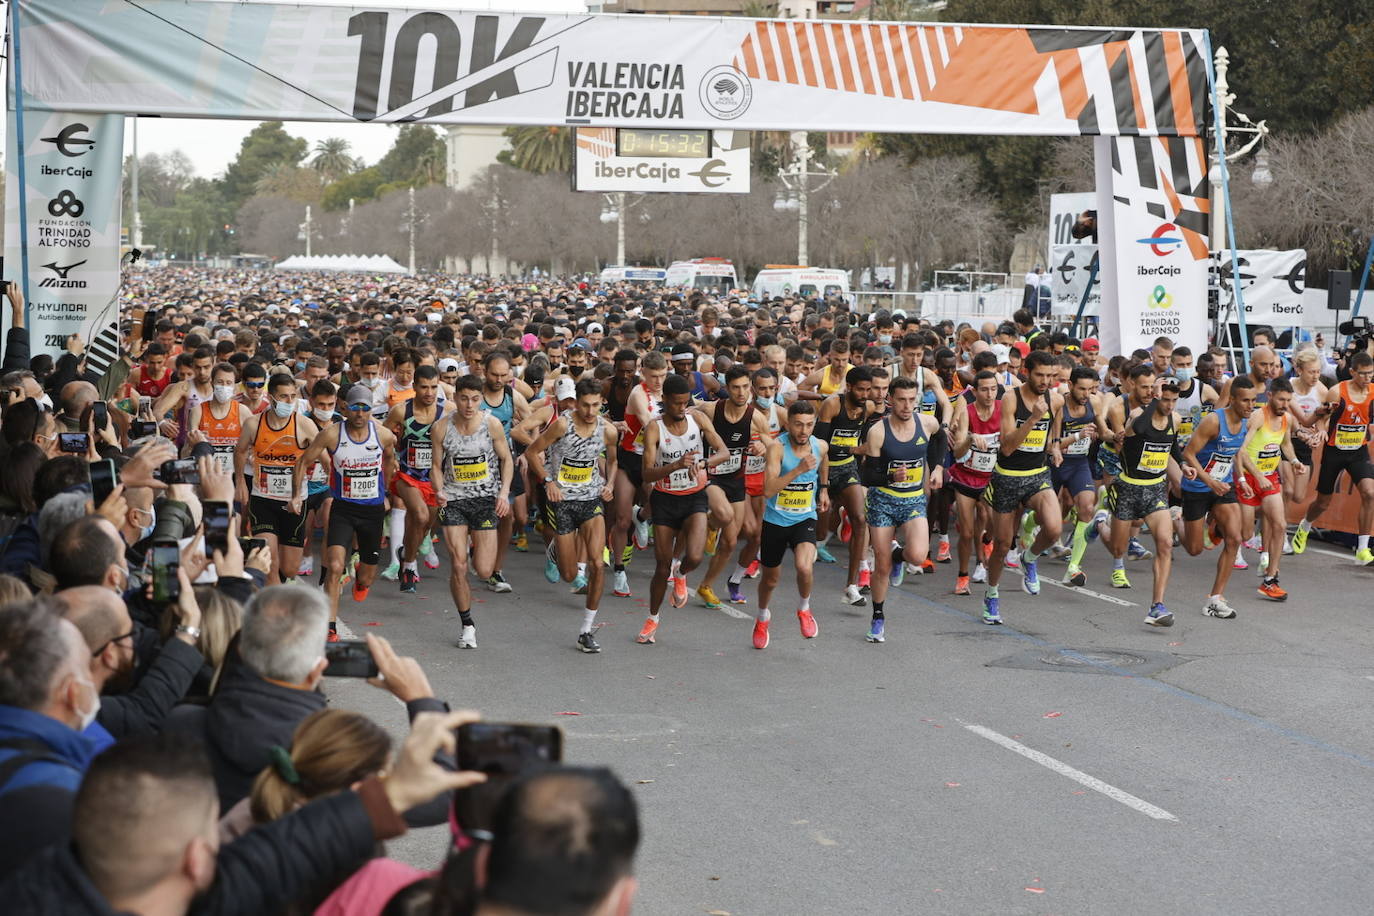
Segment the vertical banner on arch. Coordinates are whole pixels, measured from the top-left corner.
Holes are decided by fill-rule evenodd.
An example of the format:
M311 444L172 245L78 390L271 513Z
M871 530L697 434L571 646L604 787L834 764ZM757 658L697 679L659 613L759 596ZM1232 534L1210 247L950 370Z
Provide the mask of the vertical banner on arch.
M101 333L117 323L121 233L123 116L25 111L23 156L27 206L28 276L22 276L18 130L12 104L7 113L5 220L5 278L26 290L27 317L32 353L62 353L67 337L77 333L91 348L91 360L109 363L93 342L108 350L110 335Z

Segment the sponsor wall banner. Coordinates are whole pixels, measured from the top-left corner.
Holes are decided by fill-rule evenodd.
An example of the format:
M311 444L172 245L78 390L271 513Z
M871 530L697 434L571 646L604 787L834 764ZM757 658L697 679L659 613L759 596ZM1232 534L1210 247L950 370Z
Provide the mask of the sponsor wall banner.
M7 116L5 261L7 278L26 288L27 324L33 353L61 354L70 335L77 334L89 345L118 320L119 277L124 117L115 115L68 114L25 110L23 161L27 186L28 276L22 276L16 113L12 106ZM25 61L33 60L25 45Z
M1058 246L1087 245L1094 244L1091 236L1076 240L1072 234L1072 229L1078 217L1086 211L1095 210L1097 206L1097 196L1095 192L1082 192L1051 194L1050 199L1050 213L1048 239L1048 244L1051 252Z
M578 128L576 134L574 186L578 191L644 192L748 193L750 186L750 132L730 130L682 130L622 129L618 141L616 128Z
M1295 327L1304 325L1305 310L1304 301L1307 255L1305 250L1239 250L1236 256L1245 305L1246 325L1266 324L1282 327ZM1215 260L1212 267L1221 292L1223 304L1234 301L1233 289L1234 279L1229 252Z
M1092 268L1099 260L1098 246L1090 244L1053 245L1048 269L1052 279L1053 310L1057 314L1076 315L1086 290ZM1102 274L1099 264L1099 272L1084 310L1085 316L1099 315L1101 307Z
M969 134L1195 136L1201 132L1207 103L1202 30L1082 28L656 16L570 15L465 11L370 10L353 5L217 2L205 0L18 0L26 60L54 62L24 69L25 90L35 106L55 110L223 118L540 125L635 126L764 130L900 131Z

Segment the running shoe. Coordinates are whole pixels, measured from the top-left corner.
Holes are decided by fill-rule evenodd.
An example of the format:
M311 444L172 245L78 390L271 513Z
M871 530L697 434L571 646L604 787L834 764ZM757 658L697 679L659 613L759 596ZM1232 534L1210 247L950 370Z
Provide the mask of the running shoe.
M331 643L335 643L339 642L341 638L336 629L332 628L328 632L327 641Z
M413 570L403 569L400 575L400 592L405 593L412 594L416 593L419 579L418 572Z
M889 579L890 583L890 587L899 587L904 581L906 573L906 564L899 560L893 563Z
M1279 584L1278 576L1273 577L1266 577L1258 589L1259 595L1275 601L1287 601L1288 593Z
M763 620L756 620L753 631L753 646L755 649L762 650L767 648L769 644L769 621Z
M992 541L981 541L979 548L981 559L985 564L990 557L993 547Z
M933 575L935 572L935 566L933 561L930 558L926 558L920 565L921 572L926 575Z
M422 551L421 556L425 567L430 570L436 570L441 566L437 552L431 549L427 552Z
M1041 587L1038 577L1038 563L1033 561L1026 561L1023 557L1022 566L1023 577L1022 584L1023 591L1033 596L1039 595Z
M350 556L349 562L345 571L342 581L347 581L356 578L356 568L360 561L360 555L355 551Z
M1093 517L1092 522L1087 532L1085 532L1085 539L1089 542L1096 540L1101 534L1099 526L1109 522L1110 516L1108 512L1104 510L1098 510Z
M1061 582L1072 587L1082 587L1086 585L1086 576L1080 567L1073 566L1069 566Z
M631 597L632 593L629 586L627 574L624 570L614 571L613 580L613 594L617 597Z
M821 563L834 564L837 562L835 557L829 552L825 545L817 543L817 558Z
M639 634L636 638L636 642L640 644L655 644L655 636L659 623L657 619L651 616L647 618Z
M856 585L848 585L845 590L843 599L844 603L854 606L862 606L866 604L866 599L859 591Z
M1282 555L1291 555L1295 553L1292 545L1292 541L1290 537L1286 536L1285 537L1282 549Z
M1209 616L1224 619L1234 619L1237 615L1235 609L1228 604L1222 596L1210 597L1203 609L1204 616Z
M703 602L704 606L708 609L720 609L724 606L712 589L706 585L702 585L697 590L697 594Z
M970 589L970 577L967 575L959 575L956 580L956 586L954 592L955 595L959 595L966 596L971 594Z
M561 575L556 558L551 547L546 553L546 560L544 570L545 579L550 583L555 583L559 581Z
M1355 560L1360 563L1367 565L1374 562L1374 552L1367 548L1362 550L1357 551L1355 555Z
M999 598L985 595L984 600L984 609L982 615L982 623L989 625L1001 625L1003 622L999 612Z
M818 636L818 625L811 611L806 609L800 609L797 613L799 622L801 635L808 639Z
M1245 570L1249 568L1249 564L1245 559L1242 552L1243 548L1238 548L1233 564L1233 569Z
M1113 569L1111 576L1111 587L1120 589L1131 588L1131 585L1123 568Z
M983 563L979 562L976 566L971 577L971 582L977 584L985 583L987 580L987 570Z
M366 600L369 593L370 587L364 587L360 588L359 584L355 579L352 589L352 597L355 602L362 602Z
M1261 551L1260 558L1257 568L1257 574L1263 577L1269 565L1269 551Z
M1151 559L1154 554L1135 538L1131 538L1128 547L1127 555L1130 560L1140 560Z
M302 557L297 573L299 577L304 577L312 575L314 571L313 556L306 555Z
M1168 611L1164 604L1156 602L1152 606L1147 616L1144 620L1145 624L1157 627L1171 627L1175 621L1172 613Z
M602 560L604 566L608 567L612 566L612 564L609 547L603 547Z
M475 637L475 626L471 625L464 625L461 630L458 646L461 649L475 649L477 645Z
M515 550L519 552L528 552L529 546L528 537L526 532L522 530L514 536L512 545Z
M493 575L486 580L487 587L492 591L498 593L510 593L513 589L500 571L496 571Z
M1302 554L1306 548L1310 531L1299 527L1293 534L1291 538L1291 545L1293 554Z
M1013 549L1009 549L1004 559L1004 567L1010 569L1019 569L1020 567L1018 554L1020 553L1013 545Z
M842 511L841 516L841 522L838 534L842 543L849 543L852 536L852 526L848 516L847 512Z
M1046 558L1053 560L1058 560L1068 556L1071 552L1071 548L1061 544L1055 543L1050 546L1045 554Z
M673 607L678 608L684 607L688 599L688 595L687 582L685 576L670 576L670 583L672 588L671 603Z
M760 574L760 561L756 558L749 563L744 576L751 579L757 578Z
M381 578L394 581L399 578L400 565L398 561L393 560L380 574Z
M742 592L740 583L729 581L727 584L730 602L734 604L747 604L747 598Z
M884 618L872 619L869 631L865 636L867 642L874 643L881 643L885 641L884 630Z
M636 547L641 550L646 550L651 546L650 533L650 522L639 518L637 511L634 516L633 535L634 542Z
M588 585L587 575L583 574L578 574L571 584L571 593L575 595L584 595L587 593Z
M720 529L716 528L708 527L708 531L706 536L704 552L706 556L715 556L720 533Z
M579 649L584 653L593 654L601 652L601 646L596 641L592 632L588 631L580 634L577 641Z
M871 588L871 571L867 568L861 568L858 577L858 587L862 593L867 594Z
M1258 535L1254 535L1243 542L1243 547L1253 550L1262 550L1262 538Z
M934 561L941 563L950 563L952 558L949 541L943 539L938 542L937 553Z

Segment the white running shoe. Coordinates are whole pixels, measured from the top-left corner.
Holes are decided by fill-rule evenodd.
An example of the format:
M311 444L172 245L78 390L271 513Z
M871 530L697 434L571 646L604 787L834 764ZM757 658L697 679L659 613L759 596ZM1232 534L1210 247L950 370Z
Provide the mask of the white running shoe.
M1203 615L1226 619L1231 619L1236 617L1236 610L1225 601L1224 597L1219 596L1210 598L1203 608Z
M298 571L298 577L310 577L314 572L313 556L306 555L302 559Z
M987 580L987 571L985 567L982 563L978 563L970 578L973 583L985 583Z
M1289 538L1286 534L1282 550L1282 554L1286 556L1294 553L1290 536Z
M630 597L632 594L629 587L627 574L625 570L615 571L613 577L613 594L618 597Z
M862 606L866 604L866 598L860 592L857 585L850 585L846 587L843 600L848 604L854 606Z
M475 636L475 626L471 625L463 626L458 644L459 648L470 649L475 649L477 646Z

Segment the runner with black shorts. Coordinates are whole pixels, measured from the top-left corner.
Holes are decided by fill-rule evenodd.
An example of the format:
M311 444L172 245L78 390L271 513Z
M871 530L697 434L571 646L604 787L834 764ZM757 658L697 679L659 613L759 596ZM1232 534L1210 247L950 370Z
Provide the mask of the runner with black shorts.
M297 495L304 501L305 489L302 482L299 494L292 490L295 464L319 431L312 420L298 413L296 380L286 373L276 373L267 384L272 408L245 421L234 456L234 474L238 499L249 506L252 536L264 538L272 559L267 581L271 584L286 581L287 576L298 572L304 541L304 514L291 509L290 504ZM251 491L245 482L244 469L250 452L254 463Z
M438 402L439 384L437 367L425 365L416 369L414 379L414 396L390 409L385 425L397 442L398 471L391 479L392 494L400 499L407 510L401 549L400 592L415 593L419 579L418 558L422 541L427 543L437 518L437 500L431 476L433 453L431 436L434 423L444 415L444 405ZM437 558L431 568L438 567Z
M849 549L848 576L843 600L850 605L860 606L867 603L859 588L859 574L866 547L867 529L864 511L864 491L859 476L856 454L865 419L877 409L872 400L872 374L866 367L853 367L845 376L845 390L826 399L820 406L815 425L828 435L828 473L827 484L832 510L845 510L851 527ZM823 538L829 518L824 514L818 523L818 536Z
M954 594L970 595L970 563L977 563L972 575L972 582L986 582L987 572L983 562L983 532L991 526L990 508L983 497L997 460L1001 425L1001 387L996 373L985 369L975 375L971 392L973 399L956 401L949 437L954 460L949 472L950 487L955 491L955 505L960 535L957 550L959 568Z
M1090 453L1093 444L1105 438L1109 433L1102 401L1096 392L1100 381L1095 371L1081 366L1072 370L1065 396L1058 443L1060 460L1056 463L1052 456L1051 482L1056 494L1064 494L1070 502L1074 513L1073 528L1068 564L1062 583L1077 587L1086 586L1086 577L1081 567L1097 506L1097 492L1092 473Z
M601 651L592 631L604 585L604 568L598 557L605 545L605 502L610 498L615 467L616 429L599 413L603 402L600 383L592 378L582 378L575 386L576 407L559 415L534 440L525 452L536 478L544 480L548 524L553 528L553 542L547 550L545 576L550 582L573 582L578 575L578 555L587 557L584 616L577 642L582 652L595 653ZM559 387L572 380L560 379Z
M624 415L624 430L618 443L614 509L609 546L614 567L613 592L618 598L631 596L625 569L626 559L625 555L633 525L635 546L642 550L649 547L649 496L642 474L644 450L644 429L659 416L664 382L667 375L667 361L661 353L652 351L644 355L641 367L642 382L630 391ZM617 356L617 366L624 366L621 351Z
M1059 370L1054 357L1047 350L1032 351L1024 361L1026 380L1002 398L998 459L983 498L992 510L994 545L987 562L988 579L984 597L983 623L1001 625L999 585L1005 559L1015 536L1021 511L1034 511L1040 529L1030 546L1021 551L1020 568L1023 575L1023 590L1034 596L1041 592L1036 561L1049 545L1058 541L1063 524L1047 467L1047 449L1058 437L1063 398L1049 389Z
M386 483L396 470L395 439L391 432L371 418L373 407L370 389L357 384L347 392L345 422L333 424L315 437L297 460L293 473L293 494L290 507L293 512L304 513L304 484L310 468L327 452L330 464L330 489L333 501L326 537L326 575L324 589L331 603L331 635L335 634L339 600L348 556L356 544L359 557L352 590L354 602L364 601L377 574L387 502Z
M680 375L668 376L663 385L662 415L645 428L643 479L655 489L652 501L656 570L650 586L650 613L636 641L642 644L654 644L662 601L670 584L673 590L672 606L682 608L687 600L686 575L700 564L704 549L708 506L707 473L731 457L713 427L700 425L688 412L691 401L691 384ZM708 460L705 456L707 447L713 452Z
M512 442L510 435L512 428L528 415L530 408L524 396L512 388L513 377L510 361L504 350L495 350L487 355L483 363L483 398L480 408L499 420L508 443ZM497 550L494 570L485 582L489 590L498 593L509 593L513 588L504 576L503 569L515 527L518 523L522 534L527 517L524 496L526 491L525 462L519 461L520 449L516 446L512 454L516 462L508 496L512 511L501 516L498 521Z
M748 601L742 591L743 578L758 576L760 566L758 557L764 504L763 491L767 446L782 433L784 412L777 401L780 378L774 370L766 367L758 370L752 375L752 387L755 404L763 414L765 432L758 439L763 449L758 453L751 447L745 457L745 481L749 511L741 531L743 545L740 550L735 570L727 579L730 603L743 604Z
M467 579L470 542L472 567L479 580L491 577L496 559L498 519L511 512L508 497L514 470L512 455L499 420L481 410L483 383L476 375L460 377L451 409L431 427L433 465L440 473L436 495L444 541L451 558L450 590L461 620L460 648L476 648L474 620L471 613L472 599Z
M1295 554L1305 551L1309 530L1330 504L1339 476L1344 472L1359 491L1361 503L1355 560L1365 564L1374 563L1374 552L1370 548L1370 536L1374 531L1374 464L1370 461L1369 447L1374 360L1367 352L1353 354L1349 361L1351 378L1331 388L1326 399L1330 412L1326 441L1322 452L1316 497L1294 535L1292 544Z
M332 500L330 490L328 461L323 457L310 466L307 472L307 496L305 506L305 525L306 535L299 575L306 576L313 572L312 540L314 528L321 527L327 528ZM321 432L336 423L344 419L337 411L337 390L333 383L327 380L317 381L310 393L310 416ZM326 574L323 561L321 561L319 583L323 585Z
M619 441L629 430L626 420L626 410L631 393L641 383L637 374L639 356L635 350L626 349L617 351L611 358L612 375L603 381L604 412L612 423L617 435L617 466L621 456ZM623 566L631 561L634 551L633 545L627 544L630 523L628 513L625 522L626 526L621 535L619 553L614 556L620 565L615 567L623 572ZM610 543L617 536L614 529L619 510L619 502L614 498L605 507L608 523L608 543L605 553L605 557L612 557ZM614 491L618 475L614 475L610 481Z
M763 439L768 433L763 411L756 410L750 372L741 365L734 365L725 372L724 388L727 399L696 408L693 413L700 425L711 425L730 454L729 459L709 472L707 492L710 511L706 550L711 559L696 592L708 609L719 609L723 606L711 587L716 578L734 558L734 549L749 512L745 467L746 457L765 454Z
M759 591L759 608L753 633L753 647L762 650L769 646L770 602L781 575L781 564L788 548L793 551L800 603L797 612L801 633L804 638L814 638L818 633L818 626L810 607L816 549L818 511L822 515L830 509L829 489L822 485L827 479L827 444L812 435L816 421L815 408L811 402L800 400L789 405L785 432L769 445L765 473L765 501L760 553L762 575Z

